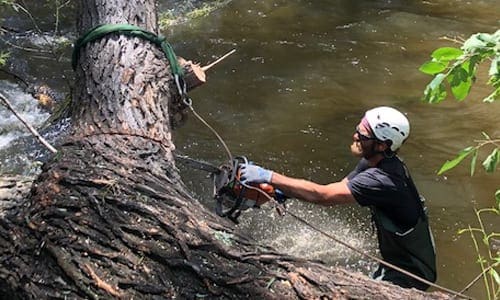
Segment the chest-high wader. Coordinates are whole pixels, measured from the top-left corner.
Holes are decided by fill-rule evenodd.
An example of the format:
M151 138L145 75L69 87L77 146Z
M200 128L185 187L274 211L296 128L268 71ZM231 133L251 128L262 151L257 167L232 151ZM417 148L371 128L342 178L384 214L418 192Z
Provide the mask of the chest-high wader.
M380 209L372 208L373 217L377 230L377 235L380 251L384 261L387 261L431 282L435 282L436 278L436 268L434 242L430 231L427 217L425 213L420 216L415 226L405 231L404 231L383 213ZM413 287L424 290L429 286L414 279L395 270L384 267L385 269L382 279L404 287Z
M400 267L410 272L431 282L435 282L437 277L436 270L435 245L430 228L423 197L420 196L410 175L407 168L403 162L407 183L412 191L413 197L419 203L420 213L419 217L415 226L406 230L403 229L394 222L381 210L375 207L371 207L372 215L373 220L377 229L377 235L380 251L384 260L390 263ZM425 291L430 286L395 270L380 266L376 273L382 272L381 280L385 280L404 287L414 287Z

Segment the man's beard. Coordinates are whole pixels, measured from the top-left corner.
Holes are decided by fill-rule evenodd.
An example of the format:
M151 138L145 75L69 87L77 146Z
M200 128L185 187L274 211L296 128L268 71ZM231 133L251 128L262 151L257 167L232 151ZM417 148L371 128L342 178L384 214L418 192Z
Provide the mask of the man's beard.
M353 141L353 142L350 147L351 153L356 157L362 158L369 159L376 155L378 153L375 149L375 143L373 142L369 144L371 145L364 145L359 141Z
M361 158L362 156L363 158L363 150L360 141L353 141L353 142L350 147L351 153L353 156Z

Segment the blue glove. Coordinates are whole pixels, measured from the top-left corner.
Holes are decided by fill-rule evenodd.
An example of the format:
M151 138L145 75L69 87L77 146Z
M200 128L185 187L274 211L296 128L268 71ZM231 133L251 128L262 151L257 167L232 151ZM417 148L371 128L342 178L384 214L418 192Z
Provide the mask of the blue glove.
M245 184L252 183L267 183L271 181L272 173L272 171L263 168L256 165L248 164L241 164L240 167L240 178L241 182Z

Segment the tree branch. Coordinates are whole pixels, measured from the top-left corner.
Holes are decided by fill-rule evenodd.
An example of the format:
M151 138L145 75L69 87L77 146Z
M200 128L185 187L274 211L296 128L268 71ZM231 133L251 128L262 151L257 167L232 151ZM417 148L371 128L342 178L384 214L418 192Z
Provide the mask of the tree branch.
M55 154L57 151L54 147L49 144L38 132L38 131L29 124L28 123L25 119L16 112L11 104L7 98L1 93L0 94L0 99L9 110L21 121L36 138L50 151Z

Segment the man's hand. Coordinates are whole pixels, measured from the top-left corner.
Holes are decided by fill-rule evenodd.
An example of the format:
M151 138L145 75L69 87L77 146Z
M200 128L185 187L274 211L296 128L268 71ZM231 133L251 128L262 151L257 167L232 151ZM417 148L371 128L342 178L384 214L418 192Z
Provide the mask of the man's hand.
M240 164L240 180L243 184L254 183L270 183L272 175L272 171L265 169L256 165L246 164Z

